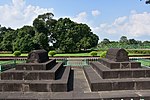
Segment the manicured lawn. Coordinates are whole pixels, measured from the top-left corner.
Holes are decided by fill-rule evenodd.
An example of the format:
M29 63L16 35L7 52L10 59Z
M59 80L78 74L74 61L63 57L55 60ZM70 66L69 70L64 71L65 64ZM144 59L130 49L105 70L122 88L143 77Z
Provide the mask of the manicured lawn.
M57 57L58 56L63 56L61 57L67 56L71 56L69 57L74 56L82 56L80 57L87 56L91 56L90 53L67 53L63 54L58 54L54 55ZM3 55L3 57L7 56L7 57L11 56L15 56L12 54L0 54L1 58ZM145 55L143 54L136 54L130 53L129 56L132 56L130 55L134 56L135 54L135 56L138 55ZM26 54L21 54L21 56L28 56L27 52ZM97 56L101 56L100 55L101 52L96 52L98 53ZM49 56L50 56L50 55L49 54Z
M57 54L54 56L92 56L88 53L67 53L65 54Z
M141 62L141 64L145 66L149 66L150 68L150 60L140 59L142 60L138 60L136 61Z
M0 54L1 58L3 55L4 57L7 56L15 56L12 54ZM29 54L21 54L21 56L27 56Z
M14 60L10 60L8 61L0 61L0 64L14 64ZM18 60L16 61L17 65L19 63L24 63L26 61L24 60Z

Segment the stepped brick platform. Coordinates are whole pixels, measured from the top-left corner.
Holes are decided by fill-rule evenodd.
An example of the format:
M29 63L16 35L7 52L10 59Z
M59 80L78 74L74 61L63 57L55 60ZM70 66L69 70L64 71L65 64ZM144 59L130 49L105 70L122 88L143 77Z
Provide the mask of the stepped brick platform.
M150 68L141 68L140 63L134 62L130 62L128 58L127 53L124 49L108 49L107 55L105 59L101 59L97 62L90 62L90 66L79 67L77 66L71 67L69 66L65 67L62 62L58 62L54 59L47 59L48 53L44 50L37 50L30 52L28 58L27 63L22 64L18 64L15 68L0 73L0 100L150 100Z
M128 58L126 51L122 49L109 49L108 51L105 59L100 59L100 61L98 62L90 62L90 65L93 67L84 67L84 71L88 81L91 91L110 91L127 90L150 90L150 69L148 68L142 68L140 65L140 63L134 62L129 61ZM119 56L122 55L123 55L123 57ZM124 57L126 58L123 58Z

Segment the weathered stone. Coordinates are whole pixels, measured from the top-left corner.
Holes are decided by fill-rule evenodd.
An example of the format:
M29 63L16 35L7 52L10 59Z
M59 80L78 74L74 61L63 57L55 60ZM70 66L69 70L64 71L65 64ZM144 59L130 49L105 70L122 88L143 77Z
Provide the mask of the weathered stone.
M43 63L49 60L48 53L46 50L35 50L31 51L28 55L27 59L27 63Z
M108 50L106 56L107 59L117 62L129 61L128 52L123 49L113 48L109 49Z

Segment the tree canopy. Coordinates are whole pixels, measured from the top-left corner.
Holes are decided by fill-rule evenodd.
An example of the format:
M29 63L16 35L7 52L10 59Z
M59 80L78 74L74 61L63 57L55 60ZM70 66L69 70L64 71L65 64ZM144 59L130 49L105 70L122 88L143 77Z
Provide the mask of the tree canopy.
M10 28L2 27L0 25L0 50L16 51L16 50L29 52L30 51L36 49L46 49L47 51L51 49L50 48L63 52L77 52L83 49L85 50L93 47L97 46L97 44L99 39L97 35L93 33L88 25L80 23L77 23L72 21L68 18L61 18L57 20L52 17L55 16L51 13L46 13L41 15L40 15L36 18L35 18L33 22L33 26L23 26L22 28L15 30L14 30ZM49 45L50 43L51 45L51 46Z

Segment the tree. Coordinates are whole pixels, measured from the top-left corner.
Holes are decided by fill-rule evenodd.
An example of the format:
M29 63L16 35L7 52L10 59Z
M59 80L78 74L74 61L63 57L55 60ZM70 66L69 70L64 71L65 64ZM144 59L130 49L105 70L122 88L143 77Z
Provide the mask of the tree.
M82 49L86 50L86 49L96 46L98 42L98 36L92 33L90 28L85 24L79 24L72 21L68 18L60 18L55 25L55 26L52 37L56 40L54 44L55 49L56 48L60 48L58 49L64 52L77 52L81 50Z
M128 41L128 40L126 36L122 36L120 39L120 43L127 43Z
M20 52L24 51L28 51L28 52L32 50L33 50L33 46L34 46L33 40L34 38L33 37L35 36L35 32L33 28L34 27L28 26L23 26L23 27L15 31L17 32L17 33L15 41L13 43L13 51L18 50L22 51Z
M146 4L150 4L150 0L146 0L145 2ZM139 0L141 1L143 0Z
M16 37L15 38L16 34L15 31L12 29L9 28L5 30L3 34L2 39L1 38L2 42L0 44L1 47L0 47L2 50L9 51L13 51L12 44Z
M146 4L150 4L150 0L146 0Z
M35 47L33 48L37 49L40 48L37 46L41 46L40 47L41 48L48 50L49 44L48 46L49 42L53 44L55 40L55 38L54 40L52 33L53 35L53 29L54 31L55 23L58 22L54 19L52 19L54 15L51 13L46 13L41 15L40 15L33 21L33 25L35 29L36 33L36 36L34 37L35 41L34 39L35 46L34 44Z
M43 33L36 33L34 37L33 38L34 47L32 48L37 49L43 49L48 50L49 45L48 42L47 35L46 35Z
M129 39L129 44L137 44L138 42L134 39Z
M106 38L104 38L103 41L100 42L103 44L109 44L110 42L110 40Z

